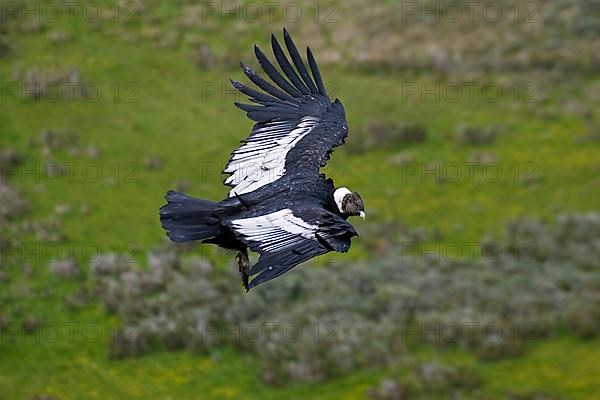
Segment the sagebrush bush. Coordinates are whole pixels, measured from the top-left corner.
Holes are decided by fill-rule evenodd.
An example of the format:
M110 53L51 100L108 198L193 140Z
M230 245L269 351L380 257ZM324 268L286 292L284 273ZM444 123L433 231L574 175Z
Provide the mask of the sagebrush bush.
M163 168L164 164L164 159L158 156L152 155L148 155L145 159L144 161L144 165L147 169L152 170L159 170Z
M215 67L217 64L217 60L215 55L211 47L208 43L198 43L195 47L194 52L192 56L195 64L198 68L203 69L209 69Z
M8 36L1 33L0 31L0 58L4 57L11 53L13 50L13 46ZM2 21L2 17L0 14L0 22Z
M357 131L355 139L348 146L349 150L357 152L365 151L378 148L388 148L391 146L396 146L408 143L420 143L425 141L427 137L426 129L419 125L411 125L403 122L393 121L373 120L366 124L361 130Z
M55 260L50 263L50 269L52 273L61 278L73 279L79 277L81 272L79 265L75 261L66 259L68 260Z
M30 334L35 332L42 327L42 322L40 318L36 316L30 316L21 321L21 329L26 333Z
M55 30L47 33L48 40L53 44L57 45L66 43L72 41L73 37L69 32L60 30Z
M461 123L457 128L455 138L460 143L470 145L489 145L494 143L501 128L495 125L483 126L481 127L471 126L465 123Z
M79 68L73 67L68 68L64 67L53 69L49 69L38 67L26 68L21 74L20 78L22 85L23 95L29 98L36 100L47 98L54 100L58 100L73 101L82 98L82 94L83 84L81 80Z
M407 13L402 3L379 0L372 0L367 8L360 0L348 0L335 5L343 18L325 13L319 17L322 21L335 22L335 29L329 24L286 24L294 36L300 43L309 43L318 54L320 63L375 72L406 71L418 73L425 71L445 76L460 74L484 76L490 72L505 72L543 69L548 70L587 72L597 69L597 64L589 61L596 59L600 24L596 18L598 6L595 1L568 0L551 2L533 13L520 0L521 11L504 12L492 24L486 12L474 12L471 18L460 18L450 21L445 2L434 2L426 13ZM207 32L217 31L222 22L236 20L230 29L223 33L232 37L238 35L263 37L265 30L273 32L278 30L284 22L285 8L280 5L273 7L256 4L248 18L240 18L240 4L227 1L209 12L200 4L185 4L167 15L157 2L145 2L138 33L122 25L106 24L116 18L112 11L106 9L99 21L88 21L90 27L130 43L138 36L158 44L162 48L177 48L175 37L205 37ZM17 31L34 32L44 30L44 24L21 23ZM502 7L507 9L515 4L502 0ZM461 5L462 16L469 11ZM206 68L205 62L199 62L201 68ZM267 15L274 17L272 21L267 21ZM255 8L258 19L254 21ZM235 63L241 58L236 56Z
M0 182L6 183L10 177L15 171L16 167L22 164L24 160L24 156L20 153L10 148L6 148L0 151Z
M599 235L598 213L559 216L554 226L526 218L510 223L501 254L493 263L484 259L455 262L440 260L434 263L403 256L391 249L375 260L349 263L333 262L327 267L300 267L284 277L267 283L244 296L235 265L221 270L195 256L190 257L170 245L148 255L149 265L145 270L114 255L104 256L94 261L91 270L95 291L108 310L119 315L125 324L132 324L137 329L131 343L118 336L111 345L111 354L118 357L138 355L153 348L186 349L195 352L207 352L213 347L227 344L256 355L261 361L260 376L265 382L278 385L290 381L315 382L369 366L392 365L408 354L412 343L425 343L437 346L461 346L486 361L522 355L526 344L566 328L583 337L598 336L600 285L599 261L595 252ZM425 367L415 379L426 384L452 387L475 382L432 367ZM524 257L517 251L515 243L528 244L539 250Z
M1 150L0 151L0 162L3 168L2 169L15 167L21 164L24 160L24 156L20 153L13 149L6 148Z
M56 397L51 395L43 394L36 394L29 397L28 400L60 400Z
M63 149L71 147L75 147L79 146L79 134L75 132L69 131L46 129L44 129L41 133L40 137L41 143L44 147L50 150Z
M506 396L508 400L561 400L564 398L560 395L552 394L539 390L529 391L523 391L507 390Z
M366 391L371 400L401 400L408 399L415 395L418 390L413 387L412 382L401 382L391 379L382 379L378 384L371 387Z
M507 236L511 239L505 247L511 255L526 262L534 260L543 261L549 260L556 261L568 261L576 263L583 267L591 267L600 265L600 218L600 214L594 212L583 214L561 214L557 216L555 226L549 228L547 224L540 220L528 218L512 221L508 226Z
M593 293L584 293L582 297L568 306L564 314L565 323L569 330L579 337L586 339L597 337L600 335L600 293L597 292Z
M15 219L29 212L30 210L30 205L28 201L19 191L8 184L0 182L0 221Z
M446 398L462 398L461 393L479 388L482 382L481 378L471 369L461 366L443 365L436 363L413 363L410 367L408 376L403 377L400 379L384 378L377 384L368 389L367 393L372 400L396 400L430 398L433 396L442 394Z

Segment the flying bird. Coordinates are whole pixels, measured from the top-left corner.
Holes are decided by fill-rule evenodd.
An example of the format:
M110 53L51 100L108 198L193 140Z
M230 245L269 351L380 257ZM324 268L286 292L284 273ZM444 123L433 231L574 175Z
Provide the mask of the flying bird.
M176 191L169 191L166 195L167 203L160 208L160 222L173 242L200 240L239 252L237 258L243 285L247 290L281 275L304 261L332 251L348 252L352 237L359 235L347 220L350 216L366 217L361 196L345 187L335 187L333 181L320 172L335 147L344 143L348 133L348 126L343 105L338 99L332 102L328 96L322 78L311 50L307 48L308 69L288 32L284 29L283 36L289 59L275 36L271 35L272 48L279 70L258 47L254 47L256 58L270 82L242 63L242 69L255 88L231 79L232 86L248 97L253 104L235 103L255 124L249 137L235 150L223 172L229 175L224 183L231 188L227 198L219 202L195 198ZM261 256L252 267L248 257L248 248Z

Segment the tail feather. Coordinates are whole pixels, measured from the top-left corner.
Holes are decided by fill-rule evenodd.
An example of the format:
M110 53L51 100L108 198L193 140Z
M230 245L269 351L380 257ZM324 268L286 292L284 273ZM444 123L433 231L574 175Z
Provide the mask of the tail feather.
M160 219L162 227L166 230L169 238L175 242L182 242L212 238L218 235L221 229L218 218L214 213L218 207L217 203L210 201L191 197L182 193L171 190L165 196L167 203L160 208Z

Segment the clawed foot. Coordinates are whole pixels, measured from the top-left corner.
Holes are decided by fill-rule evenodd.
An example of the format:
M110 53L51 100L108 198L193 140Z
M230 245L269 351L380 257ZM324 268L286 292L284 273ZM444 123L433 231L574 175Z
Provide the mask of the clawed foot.
M248 285L249 281L249 274L250 264L248 256L246 250L239 252L236 257L237 261L238 261L239 271L242 281L244 288L248 291L249 289Z

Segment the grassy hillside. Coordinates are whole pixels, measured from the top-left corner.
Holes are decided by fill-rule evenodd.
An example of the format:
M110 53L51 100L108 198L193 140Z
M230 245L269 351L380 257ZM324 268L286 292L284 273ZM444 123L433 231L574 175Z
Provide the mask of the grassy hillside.
M0 264L0 399L150 398L150 399L248 398L366 399L368 389L383 377L406 378L406 365L366 369L316 384L288 381L282 388L262 383L257 371L259 364L251 354L227 346L214 348L207 355L159 349L137 358L118 360L110 357L109 340L123 321L106 311L90 292L82 306L68 307L66 299L90 283L64 282L47 269L53 258L65 258L65 249L75 248L72 258L87 269L90 254L123 252L144 263L148 252L166 241L156 217L166 189L184 188L190 195L217 200L227 192L220 172L229 158L229 153L246 137L252 125L231 103L241 98L230 91L228 78L244 79L235 67L238 58L251 63L253 42L267 48L270 30L277 33L288 22L280 18L270 24L237 23L234 18L215 15L188 30L176 30L178 18L194 13L177 3L136 2L140 16L131 23L113 24L108 16L93 24L78 16L40 25L16 17L8 20L5 39L11 49L3 55L0 42L0 76L2 77L2 103L0 107L0 149L14 151L23 156L21 165L6 169L3 181L21 192L31 211L20 218L0 218L0 243L4 245ZM416 64L400 67L374 54L362 65L347 55L332 58L327 44L352 27L346 15L365 10L340 7L340 23L294 25L298 42L322 49L322 73L335 97L345 105L350 126L349 146L337 149L325 171L338 184L360 191L367 209L367 221L353 221L361 235L347 255L335 256L336 261L369 260L389 255L407 229L425 232L417 253L455 244L462 249L486 236L501 238L508 221L530 215L552 221L560 213L600 210L597 188L600 187L598 131L600 125L593 106L599 98L600 81L592 59L575 60L559 51L563 68L543 68L543 59L527 67L492 69L476 65L477 71L440 71L419 62L421 47L418 26L403 33L415 40L406 47L414 50ZM408 359L433 360L478 369L483 385L465 394L467 398L506 398L508 390L517 393L545 392L574 399L592 399L598 392L598 338L578 339L568 330L528 345L524 356L483 363L470 352L416 345ZM28 79L48 85L78 70L78 87L90 91L70 101L63 85L59 101L31 98L23 86ZM418 143L382 135L366 150L361 147L374 133L369 124L399 122L425 129L426 139ZM433 30L430 39L442 44L443 37L456 32L456 41L473 41L476 32L460 32L456 27ZM195 253L222 267L231 267L229 254L196 248ZM597 47L595 32L591 38L563 33L576 43ZM487 143L476 144L487 128L497 132ZM475 139L465 138L465 125L475 130ZM472 98L467 94L470 82L478 82ZM487 85L503 91L500 96L484 90ZM53 257L54 242L63 250L60 257ZM62 337L52 340L53 323ZM76 323L71 338L65 324ZM557 34L540 28L542 38ZM35 321L29 334L23 323ZM177 31L172 43L163 41ZM326 37L325 44L318 42L319 33ZM463 88L457 100L453 89ZM60 176L52 174L63 164Z
M163 192L183 179L191 184L190 194L217 200L226 193L220 172L237 143L248 134L251 124L231 104L236 98L227 85L229 77L241 79L239 71L198 71L182 51L158 57L151 45L132 46L94 36L83 35L45 53L49 41L43 36L17 40L19 58L2 66L2 74L9 77L18 67L41 66L46 69L78 66L83 81L103 92L98 102L55 102L22 100L7 102L2 110L8 122L4 127L9 146L25 151L29 137L39 138L44 130L77 132L82 146L96 145L102 153L98 160L72 156L60 150L46 158L31 151L28 159L38 176L15 171L16 184L24 180L23 190L32 194L42 190L43 196L31 196L35 213L46 216L58 203L89 204L93 211L84 225L79 218L65 218L65 231L70 237L102 244L134 242L145 248L156 244L163 235L156 223L131 233L131 227L145 226L162 202ZM559 108L564 92L535 76L484 77L484 82L534 82L539 88L539 102L525 103L524 93L514 102L514 92L507 88L498 103L487 101L478 90L471 102L465 89L460 102L442 101L422 102L419 95L405 95L407 82L432 88L442 84L426 76L417 78L400 74L370 75L325 69L324 75L340 89L337 94L344 102L352 131L359 131L369 120L400 120L425 126L429 135L424 144L386 147L364 154L350 155L344 147L337 150L328 168L337 183L360 190L375 221L401 219L410 224L439 229L454 241L475 241L489 231L499 231L508 219L527 214L550 216L558 211L589 210L597 206L592 195L598 180L596 165L597 144L586 144L587 126L576 116L560 113L549 121L539 116L546 110ZM457 143L455 134L460 123L475 125L497 124L503 126L495 145L481 148ZM54 180L47 177L50 162L74 163L68 177ZM487 171L471 159L472 152L491 151L497 160ZM161 172L145 169L144 160L153 154L165 160ZM404 166L388 161L401 151L410 152L412 161ZM117 84L121 102L113 102ZM531 175L535 182L522 182ZM584 78L579 85L592 84ZM211 95L215 84L219 93Z

